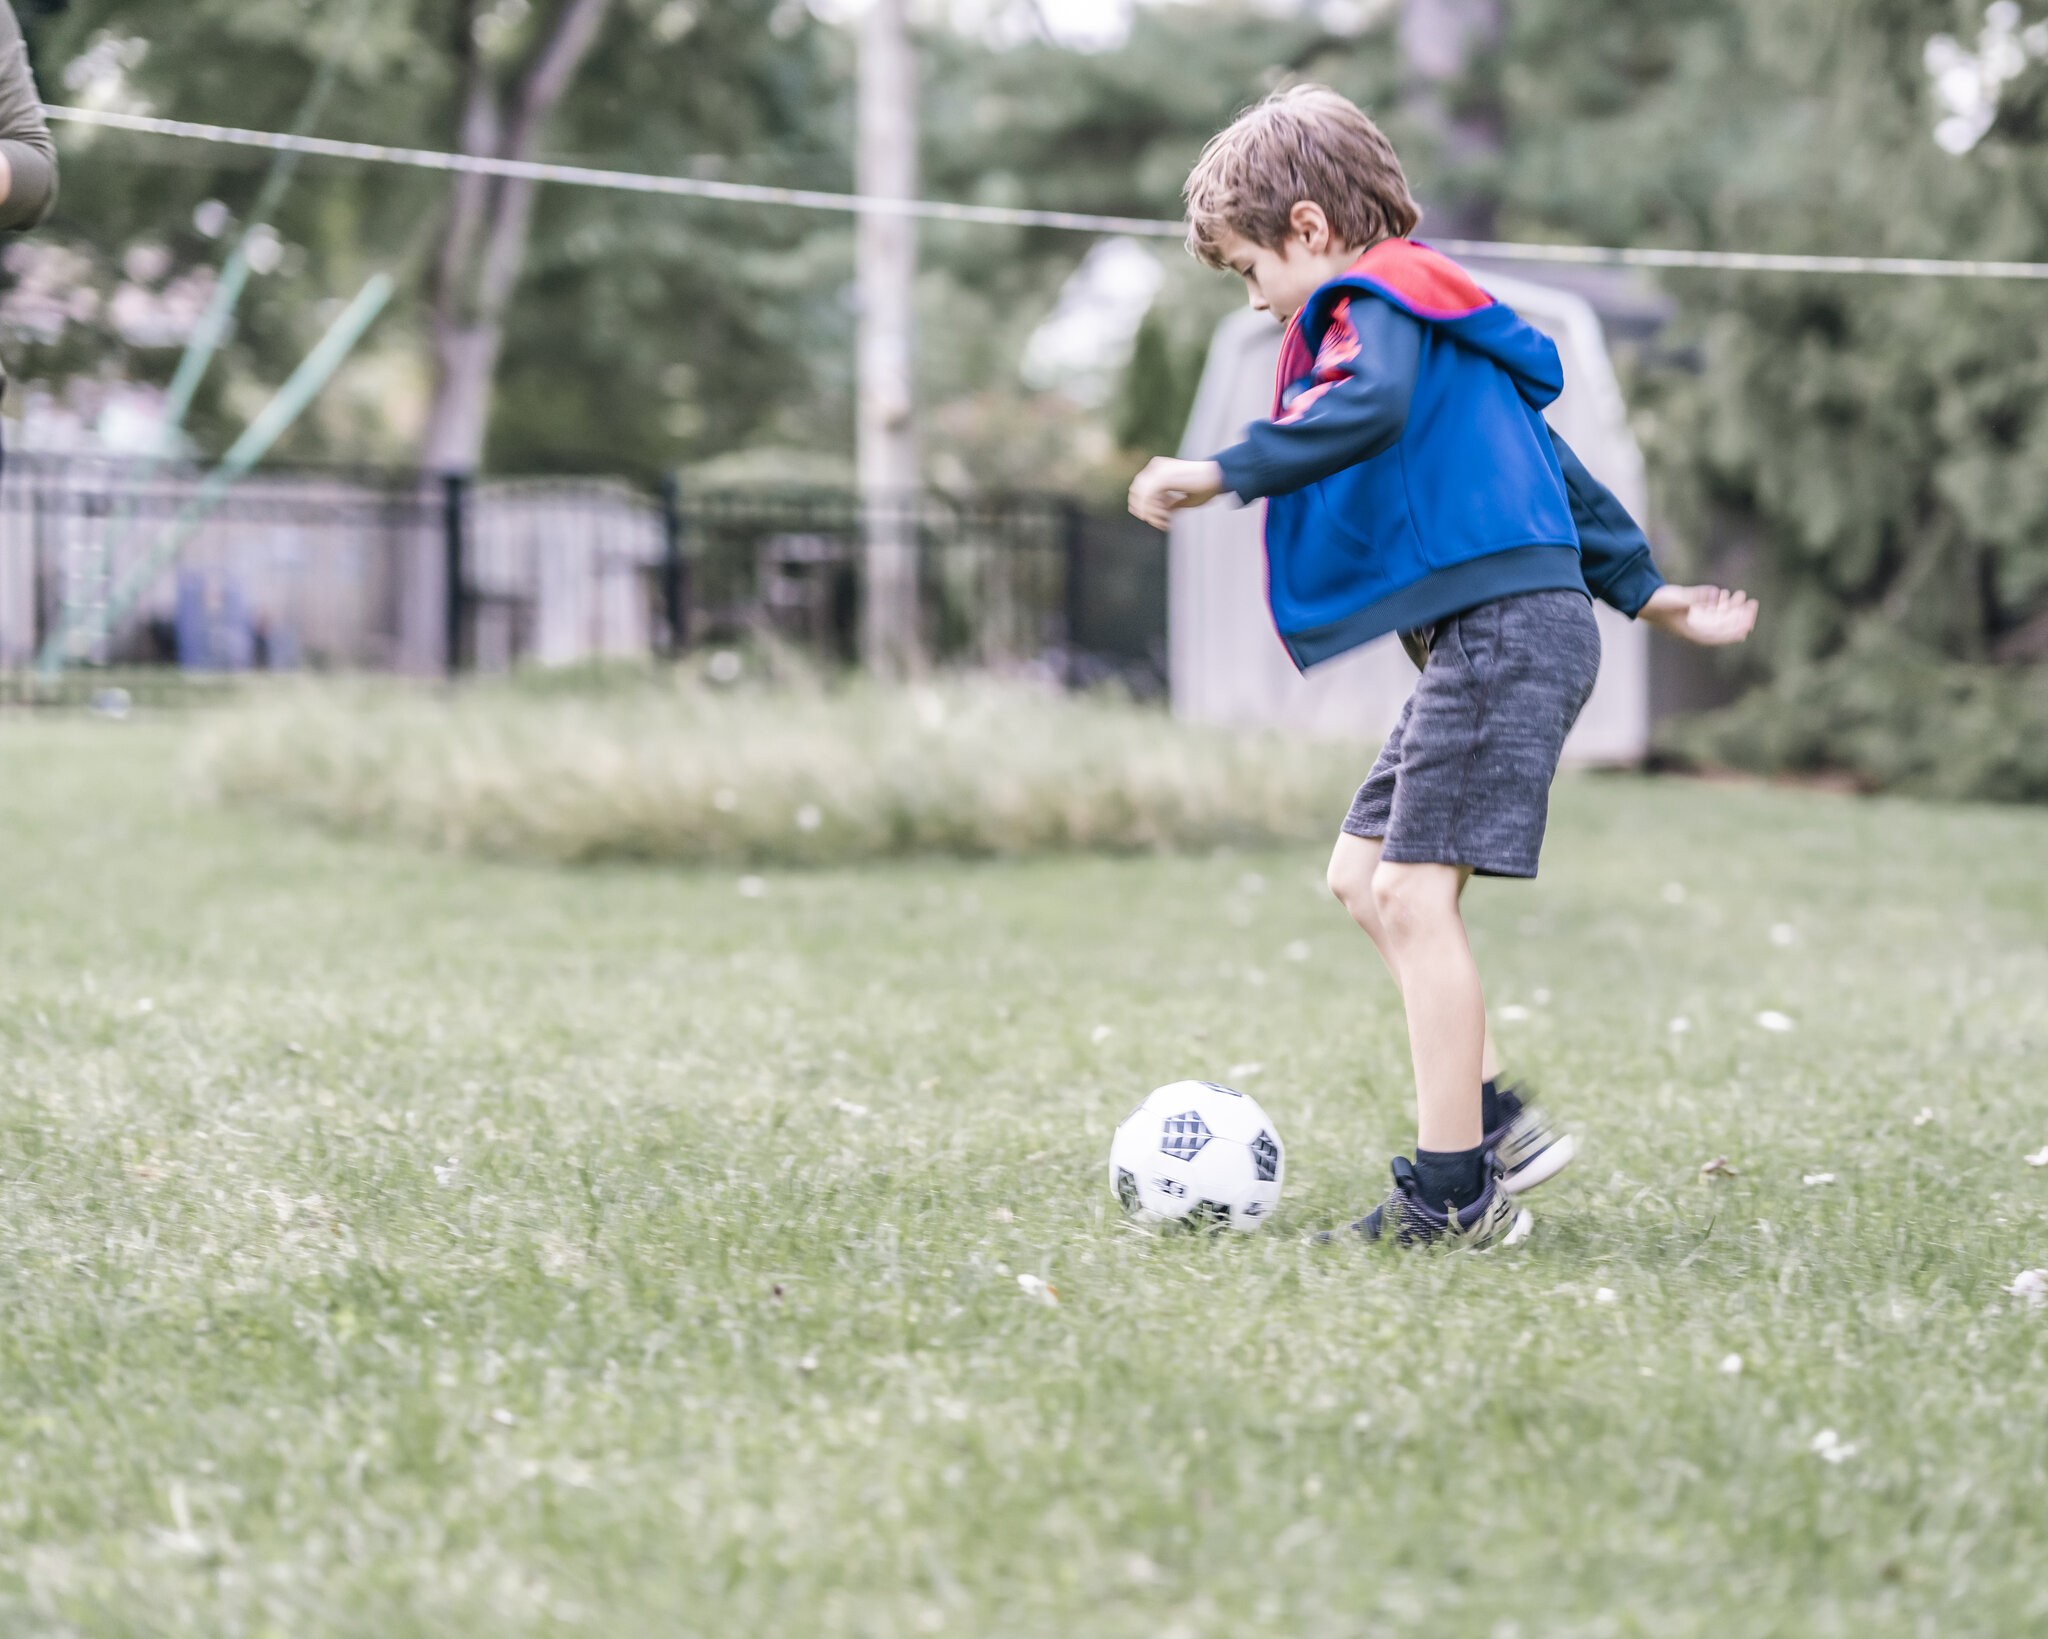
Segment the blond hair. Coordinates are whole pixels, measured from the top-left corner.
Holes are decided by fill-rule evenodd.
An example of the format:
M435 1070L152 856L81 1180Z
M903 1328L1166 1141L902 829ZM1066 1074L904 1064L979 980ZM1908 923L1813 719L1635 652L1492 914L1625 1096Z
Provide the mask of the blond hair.
M1186 182L1189 251L1208 266L1222 268L1221 244L1228 233L1275 251L1288 239L1292 206L1305 200L1322 208L1339 243L1362 247L1412 233L1422 218L1393 147L1374 122L1350 100L1326 86L1305 84L1279 91L1250 108L1208 143Z

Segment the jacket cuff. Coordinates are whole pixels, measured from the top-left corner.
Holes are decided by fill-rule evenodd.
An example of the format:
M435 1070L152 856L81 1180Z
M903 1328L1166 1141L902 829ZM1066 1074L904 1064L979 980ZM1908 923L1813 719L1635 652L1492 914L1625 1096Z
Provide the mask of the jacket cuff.
M1633 619L1653 596L1666 582L1648 552L1644 551L1631 559L1603 585L1599 593L1600 597Z
M1227 448L1212 458L1222 472L1224 489L1234 494L1244 503L1264 498L1267 492L1261 481L1264 474L1248 441Z
M0 139L0 152L8 161L12 178L10 190L4 202L0 202L0 229L25 229L34 227L46 218L54 201L56 186L56 167L47 156L29 145L12 139Z

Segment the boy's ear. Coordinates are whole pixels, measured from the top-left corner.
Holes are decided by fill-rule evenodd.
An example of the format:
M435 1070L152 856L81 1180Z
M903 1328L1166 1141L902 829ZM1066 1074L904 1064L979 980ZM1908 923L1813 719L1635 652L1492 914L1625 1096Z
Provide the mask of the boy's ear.
M1291 237L1302 244L1304 250L1311 255L1320 255L1330 249L1333 237L1327 215L1319 203L1298 200L1290 209L1289 222Z

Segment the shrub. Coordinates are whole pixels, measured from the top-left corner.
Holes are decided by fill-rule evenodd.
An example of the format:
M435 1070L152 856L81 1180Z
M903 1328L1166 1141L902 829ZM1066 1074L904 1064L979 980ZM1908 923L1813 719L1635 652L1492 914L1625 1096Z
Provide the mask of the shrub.
M814 682L718 688L681 674L582 693L540 691L515 683L478 684L448 696L370 684L299 686L223 716L201 742L200 773L213 795L354 833L391 836L450 852L563 862L641 860L734 865L819 865L895 856L1191 849L1299 840L1328 834L1362 763L1357 750L1191 727L1117 697L1067 697L1039 687L980 679L892 689L861 682L830 690Z
M1724 710L1668 725L1660 732L1660 748L1682 760L1766 773L1848 773L1867 788L1943 798L2020 802L2048 801L2048 667L1997 667L1946 662L1888 636L1869 634L1825 662L1793 669Z

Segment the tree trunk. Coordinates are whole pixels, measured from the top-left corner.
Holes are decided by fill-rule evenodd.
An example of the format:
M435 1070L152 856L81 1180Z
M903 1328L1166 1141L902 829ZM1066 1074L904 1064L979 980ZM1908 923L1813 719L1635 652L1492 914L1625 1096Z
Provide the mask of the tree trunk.
M906 216L863 212L857 228L857 275L860 304L858 352L858 471L866 518L866 571L862 626L863 658L871 669L887 677L911 674L923 665L918 622L916 503L921 483L913 388L914 296L917 255L914 219ZM904 0L870 0L859 35L857 190L864 196L908 200L917 194L917 66L907 30Z
M440 494L439 475L476 472L482 463L506 313L526 260L538 187L530 181L463 174L452 188L437 267L431 325L435 359L435 384L422 445L422 463L430 476L429 496ZM514 160L530 160L548 120L573 84L605 21L612 0L564 0L529 60L507 75L486 59L475 38L483 0L471 0L458 9L456 49L467 80L459 149L467 155ZM445 664L448 598L443 535L438 520L420 530L407 555L400 609L401 662L407 670L432 674Z
M1446 237L1492 238L1495 233L1494 185L1482 174L1500 154L1504 135L1500 110L1491 99L1473 100L1465 83L1477 64L1503 42L1505 21L1501 0L1401 0L1398 38L1406 79L1405 101L1412 117L1431 135L1449 200L1428 200L1430 229Z

